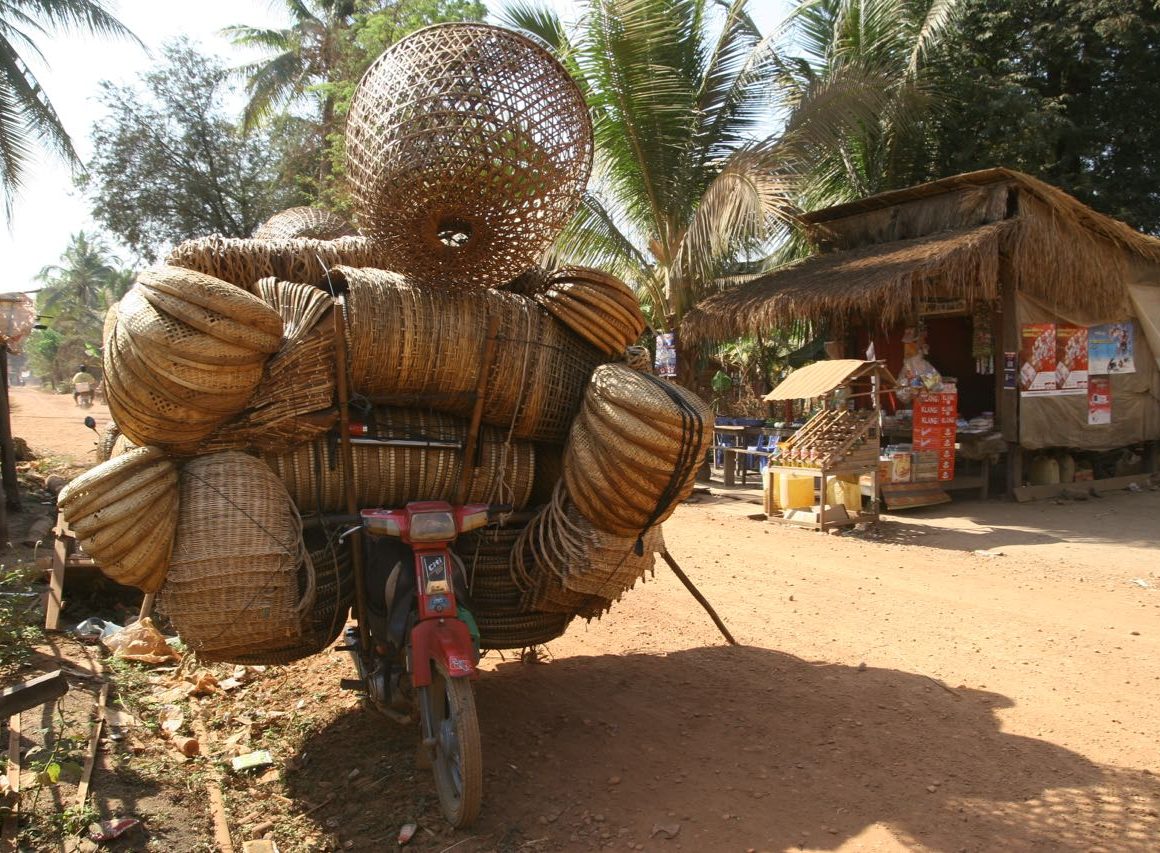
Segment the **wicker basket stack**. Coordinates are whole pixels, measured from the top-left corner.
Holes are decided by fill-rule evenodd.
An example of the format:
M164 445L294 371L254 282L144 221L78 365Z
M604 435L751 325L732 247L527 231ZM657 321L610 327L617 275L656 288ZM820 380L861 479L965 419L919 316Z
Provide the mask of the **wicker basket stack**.
M84 550L98 562L106 575L121 584L138 587L146 592L157 592L165 582L178 517L177 468L158 448L136 448L101 464L69 483L58 495L58 506Z
M189 646L205 659L278 664L320 651L339 634L348 615L354 584L351 554L317 518L304 536L302 514L346 512L350 492L359 507L399 506L413 500L457 500L514 505L503 526L463 536L455 545L467 573L469 600L485 648L522 648L563 634L573 617L596 618L649 571L662 542L659 526L689 489L703 447L708 408L690 394L648 374L648 352L634 346L646 325L633 291L610 274L583 268L541 269L534 264L577 208L591 164L591 128L582 96L558 62L529 40L488 25L429 27L398 43L371 68L354 95L347 144L361 236L334 214L300 207L273 216L251 239L208 237L179 244L161 268L148 270L106 320L104 365L111 409L120 431L111 459L61 494L61 508L108 574L153 592ZM350 422L353 447L345 448L336 426Z

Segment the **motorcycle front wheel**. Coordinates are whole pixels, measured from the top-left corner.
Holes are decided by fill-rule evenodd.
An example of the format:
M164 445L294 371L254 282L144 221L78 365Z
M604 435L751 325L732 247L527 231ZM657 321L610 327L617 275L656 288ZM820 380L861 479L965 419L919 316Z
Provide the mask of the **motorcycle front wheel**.
M470 681L465 678L450 678L441 663L433 662L431 686L425 688L427 701L419 701L422 732L435 740L430 750L437 792L442 810L449 823L456 828L466 827L476 819L481 808L483 781L481 741L474 697Z

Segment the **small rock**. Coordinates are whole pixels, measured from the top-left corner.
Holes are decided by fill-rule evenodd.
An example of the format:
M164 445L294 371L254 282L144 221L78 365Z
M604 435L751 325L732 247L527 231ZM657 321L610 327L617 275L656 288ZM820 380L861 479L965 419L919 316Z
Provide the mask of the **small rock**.
M856 669L860 672L865 672L868 668L866 662L861 662Z
M927 791L930 793L934 793L938 790L937 786L932 784L932 785L927 786Z
M621 782L621 776L613 776L608 779L608 785L619 785Z
M353 781L361 774L361 770L358 768L354 768L348 773L347 778L348 781Z

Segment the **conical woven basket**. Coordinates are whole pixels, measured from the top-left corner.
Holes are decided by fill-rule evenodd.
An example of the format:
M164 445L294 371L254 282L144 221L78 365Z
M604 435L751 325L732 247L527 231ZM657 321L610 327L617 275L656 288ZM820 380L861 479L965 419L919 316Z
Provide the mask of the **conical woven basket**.
M373 241L363 237L343 237L333 240L299 238L268 240L228 238L215 236L186 241L178 245L165 260L167 264L205 273L249 291L256 292L257 283L266 278L314 285L328 291L326 270L339 266L387 268L388 260Z
M163 608L187 645L205 660L230 661L262 652L283 650L301 641L305 620L314 605L317 590L314 569L302 540L300 518L283 485L264 462L241 453L227 452L191 459L182 469L180 514L167 583L162 591ZM300 584L300 571L305 573L306 581Z
M341 237L354 236L356 232L352 226L335 213L324 209L313 207L293 207L274 214L251 235L257 240L279 240L301 238L320 240L333 240Z
M411 34L388 49L365 73L352 100L346 132L348 171L361 229L381 243L389 268L438 286L488 287L509 281L534 263L576 211L591 168L593 131L584 98L564 68L548 51L521 35L485 24L463 23L432 26Z
M357 504L361 508L401 506L412 500L451 500L460 482L468 423L455 417L425 411L377 407L373 414L373 434L382 438L411 442L413 446L381 446L357 444L352 448L354 464L353 478ZM297 506L303 511L341 512L345 510L344 465L336 446L318 440L283 454L264 457L285 485ZM534 446L529 442L506 442L502 431L484 426L480 433L477 460L479 464L465 502L511 504L517 509L525 507L530 495L535 465ZM452 443L453 447L423 446L424 442Z
M619 356L640 337L646 326L637 298L628 286L614 276L593 269L578 267L565 267L553 273L548 280L548 288L535 296L535 300L582 338L608 355Z
M631 538L664 521L692 490L695 474L704 454L707 430L711 428L711 411L700 398L679 386L619 364L608 364L597 368L586 391L581 411L571 428L564 463L564 479L570 499L585 518L601 531Z
M471 414L482 368L484 341L491 316L497 319L497 331L482 416L484 423L510 430L515 438L562 442L577 411L584 387L594 368L607 358L577 338L526 296L496 291L445 292L437 288L416 286L396 274L376 270L341 267L333 271L348 287L345 304L350 351L350 368L354 390L376 401L396 406L425 407L465 417Z

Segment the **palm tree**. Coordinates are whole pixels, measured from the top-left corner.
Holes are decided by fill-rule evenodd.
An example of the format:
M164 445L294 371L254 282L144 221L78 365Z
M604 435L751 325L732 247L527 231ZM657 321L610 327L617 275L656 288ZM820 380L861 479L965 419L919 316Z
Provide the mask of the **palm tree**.
M277 29L237 25L226 27L223 31L237 46L262 48L273 53L270 57L238 69L246 78L250 99L244 113L244 125L248 130L264 118L308 96L313 98L318 109L324 139L334 128L334 94L324 84L332 82L341 62L347 32L352 25L357 7L355 0L283 0L292 20L289 28Z
M586 195L580 211L556 244L556 256L611 268L634 285L651 310L654 327L673 329L687 310L731 277L754 270L774 237L785 230L796 208L797 175L819 150L828 151L852 126L874 115L879 81L863 73L848 77L842 73L795 89L779 90L773 85L779 72L771 37L763 38L747 13L748 0L588 0L573 34L547 9L520 4L506 10L506 21L550 44L584 91L593 114L597 156L593 192ZM771 117L784 118L784 130L770 136Z
M853 69L872 69L885 81L885 100L875 119L854 127L834 149L811 164L811 178L800 202L808 209L835 204L909 184L927 175L934 146L924 122L939 93L929 60L965 4L960 0L800 0L787 21L788 41L797 55L778 57L778 85L792 91L810 88L836 75L849 76Z
M38 296L38 310L55 317L60 323L81 329L97 324L97 330L109 306L118 300L128 288L132 280L131 274L117 266L117 260L108 247L101 239L81 231L73 234L58 264L45 266L35 278L44 285Z
M99 0L4 0L0 5L0 181L2 185L5 217L10 217L13 197L21 187L27 163L36 141L75 168L79 162L71 140L54 108L22 54L30 53L43 60L35 40L63 31L81 31L99 35L125 37L141 43L125 26L108 12Z

